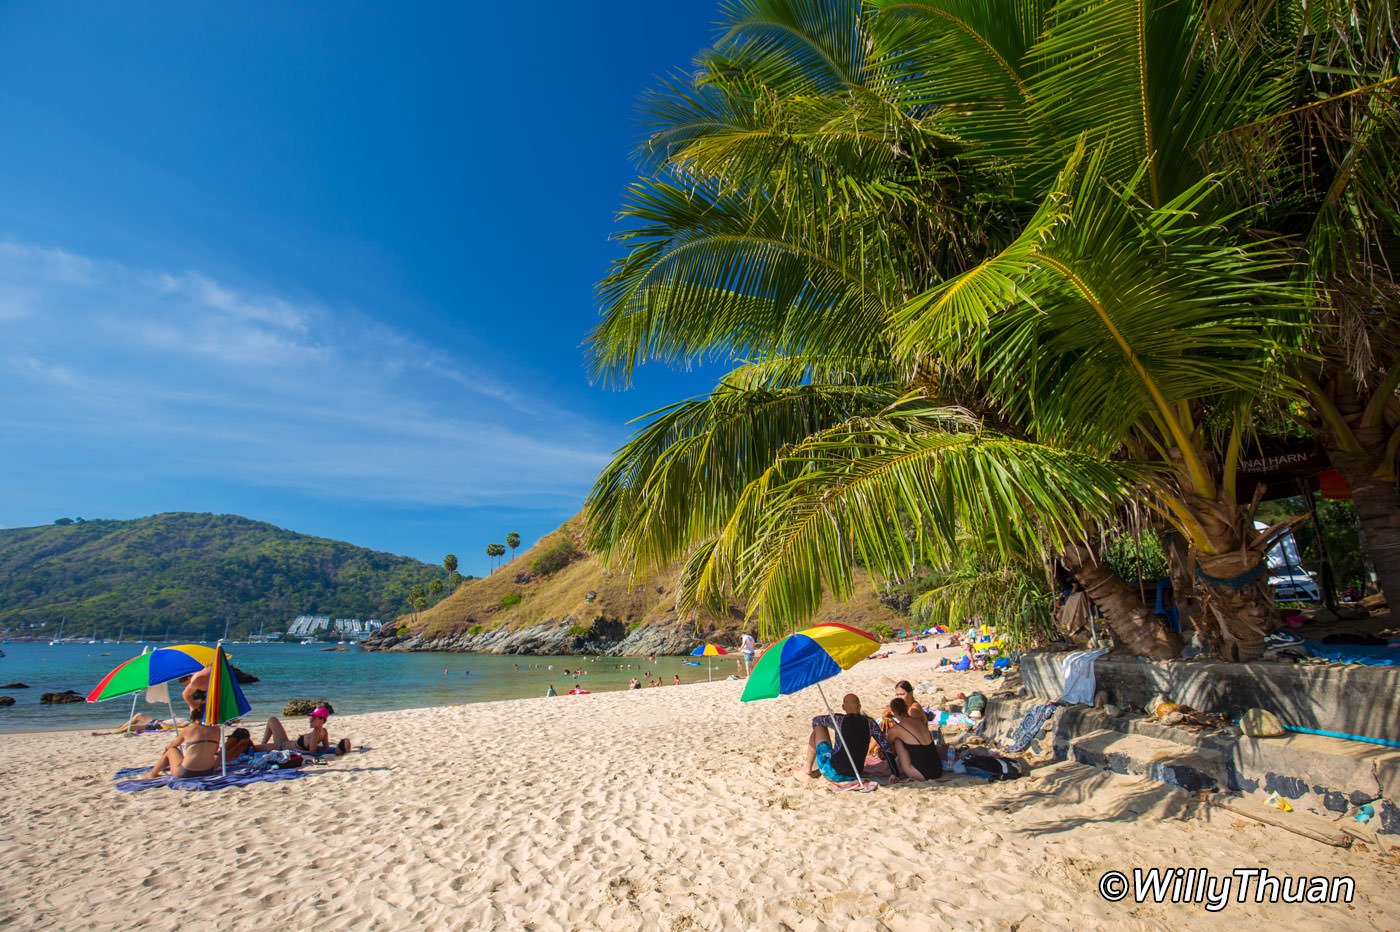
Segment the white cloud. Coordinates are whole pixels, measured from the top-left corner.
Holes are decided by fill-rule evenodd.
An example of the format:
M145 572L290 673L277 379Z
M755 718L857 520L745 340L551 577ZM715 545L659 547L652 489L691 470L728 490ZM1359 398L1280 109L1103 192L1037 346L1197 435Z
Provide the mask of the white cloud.
M242 290L198 272L138 269L11 240L0 240L0 434L7 449L31 456L34 481L53 480L71 466L91 471L95 454L112 474L126 469L132 482L193 478L315 492L329 497L429 505L579 500L609 452L588 437L614 438L618 430L583 419L550 400L518 389L480 362L460 359L359 311Z

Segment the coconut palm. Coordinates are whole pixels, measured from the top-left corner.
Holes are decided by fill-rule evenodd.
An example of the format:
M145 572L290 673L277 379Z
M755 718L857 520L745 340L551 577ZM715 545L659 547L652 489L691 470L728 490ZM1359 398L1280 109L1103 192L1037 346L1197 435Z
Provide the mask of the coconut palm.
M1265 54L1265 45L1221 47L1219 6L1106 0L985 4L964 0L859 3L757 0L728 6L728 30L691 81L675 80L653 102L654 131L643 151L649 169L624 208L626 252L603 285L604 317L592 338L598 375L624 383L639 363L756 359L710 397L665 412L626 447L594 488L595 544L625 559L658 560L692 545L688 590L698 598L730 587L772 626L805 617L826 589L840 596L856 555L881 574L900 575L913 560L949 559L959 532L980 526L998 540L1056 549L1100 602L1113 602L1087 544L1106 512L1137 502L1178 535L1177 583L1198 582L1197 624L1219 634L1226 657L1257 657L1271 612L1261 558L1270 536L1255 534L1234 475L1256 411L1298 400L1307 281L1288 282L1286 253L1251 231L1233 180L1243 163L1216 158L1248 125L1287 106L1292 65ZM1171 656L1175 639L1105 604L1119 640L1148 655ZM754 431L722 416L739 388L773 393ZM981 420L950 432L946 403L970 407ZM887 417L874 406L913 395L919 402ZM812 414L816 396L848 403Z

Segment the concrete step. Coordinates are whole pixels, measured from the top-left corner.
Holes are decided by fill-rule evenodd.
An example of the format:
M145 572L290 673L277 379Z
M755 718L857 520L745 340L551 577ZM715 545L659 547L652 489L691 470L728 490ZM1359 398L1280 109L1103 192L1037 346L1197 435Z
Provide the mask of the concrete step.
M1189 789L1220 789L1263 797L1275 791L1297 808L1335 817L1350 817L1365 803L1375 809L1374 830L1391 837L1400 832L1400 751L1361 742L1294 733L1272 738L1250 738L1231 731L1200 732L1162 726L1138 714L1110 716L1101 709L1073 706L1058 708L1047 733L1030 746L1033 753L1149 777ZM999 745L1025 712L1042 700L1002 697L989 700L982 736Z
M1101 729L1077 736L1069 741L1067 758L1121 774L1142 776L1190 791L1221 789L1226 786L1226 769L1224 757L1216 751L1189 747L1179 743L1106 729Z

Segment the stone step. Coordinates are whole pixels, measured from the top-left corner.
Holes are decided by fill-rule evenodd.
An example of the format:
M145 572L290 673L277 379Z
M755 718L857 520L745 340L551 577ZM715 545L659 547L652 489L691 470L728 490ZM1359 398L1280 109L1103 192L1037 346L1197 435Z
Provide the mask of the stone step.
M1221 789L1226 786L1226 769L1224 757L1216 751L1189 747L1179 743L1106 729L1101 729L1076 736L1068 742L1067 759L1122 774L1142 776L1189 791Z

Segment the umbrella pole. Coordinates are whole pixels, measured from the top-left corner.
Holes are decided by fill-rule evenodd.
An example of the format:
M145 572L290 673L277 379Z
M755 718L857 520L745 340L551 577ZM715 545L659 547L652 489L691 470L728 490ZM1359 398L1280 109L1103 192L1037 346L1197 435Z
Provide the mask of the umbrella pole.
M125 732L125 737L130 737L132 733L132 720L135 714L137 700L139 696L139 692L133 694L133 700L131 710Z
M220 732L220 749L221 771L221 776L227 776L226 761L226 747L223 736L223 723L221 722L219 726Z
M712 682L712 659L707 658L707 682Z
M817 683L817 688L833 724L833 741L840 739L839 724L829 702L822 689L821 684ZM856 781L857 785L863 787L864 779L860 776L861 768L857 766L851 750L845 741L839 741L852 767L852 771L855 775L852 779Z

